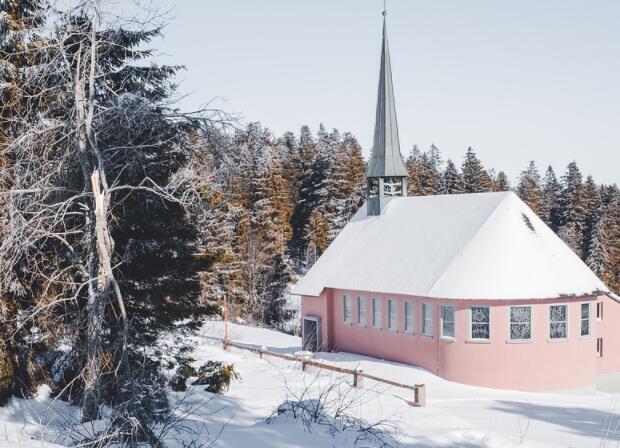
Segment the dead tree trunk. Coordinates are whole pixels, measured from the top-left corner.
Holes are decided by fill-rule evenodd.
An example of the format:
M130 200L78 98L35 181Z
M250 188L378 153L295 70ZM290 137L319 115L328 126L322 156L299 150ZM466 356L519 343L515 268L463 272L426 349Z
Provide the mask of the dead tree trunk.
M86 314L86 338L85 342L86 362L84 373L84 395L82 405L82 421L89 421L99 418L99 409L102 402L100 394L100 383L103 367L102 333L104 325L105 311L110 292L116 299L121 330L120 352L114 373L117 374L124 363L127 343L127 317L122 294L112 268L113 243L110 230L109 217L110 194L105 174L105 165L93 134L93 120L95 105L95 77L97 61L96 23L94 19L91 23L90 47L88 62L88 71L82 67L80 53L78 57L75 81L75 92L77 139L85 185L85 191L90 191L92 197L87 214L86 237L88 241L89 254L88 256L89 290ZM88 98L85 86L88 82Z

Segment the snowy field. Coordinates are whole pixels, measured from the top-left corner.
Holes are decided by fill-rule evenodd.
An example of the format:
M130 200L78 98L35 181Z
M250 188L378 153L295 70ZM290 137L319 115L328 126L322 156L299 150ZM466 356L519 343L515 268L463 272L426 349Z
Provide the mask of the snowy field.
M351 412L369 422L385 421L387 433L384 440L393 446L414 447L616 447L620 446L620 405L616 394L596 393L577 395L504 391L466 386L446 381L422 369L346 353L323 353L315 356L332 364L349 367L359 366L366 372L409 384L424 383L427 388L427 407L414 409L405 403L408 391L365 380L364 389L352 392L360 396ZM267 421L277 407L306 388L317 393L332 384L351 380L347 377L315 371L301 373L298 363L270 358L260 359L256 354L241 350L223 351L219 339L223 334L222 322L207 322L199 335L194 337L196 365L210 359L233 362L242 379L233 382L228 393L216 397L197 387L190 387L187 393L174 393L171 401L178 406L178 413L186 413L184 427L190 431L170 436L167 442L172 447L192 446L239 447L351 447L359 433L351 431L329 433L327 425L315 425L305 428L300 421L280 417ZM54 403L51 409L48 391L44 388L34 400L13 400L0 411L0 447L39 448L58 448L57 444L37 440L56 440L64 422L75 416L75 410L62 403ZM300 349L300 338L263 329L232 325L228 331L232 340L258 347L265 346L273 351L292 353ZM204 444L188 445L189 441L197 438ZM357 446L375 446L368 442Z

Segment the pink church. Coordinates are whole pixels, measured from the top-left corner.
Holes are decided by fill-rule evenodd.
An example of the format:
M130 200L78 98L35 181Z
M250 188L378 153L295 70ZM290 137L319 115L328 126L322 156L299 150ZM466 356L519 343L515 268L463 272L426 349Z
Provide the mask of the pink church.
M385 20L373 150L367 169L367 201L295 288L294 293L302 296L303 347L315 351L346 351L422 367L450 381L488 387L527 390L565 390L596 386L602 390L617 390L620 385L620 298L614 295L579 258L512 192L406 197L407 172L400 151Z

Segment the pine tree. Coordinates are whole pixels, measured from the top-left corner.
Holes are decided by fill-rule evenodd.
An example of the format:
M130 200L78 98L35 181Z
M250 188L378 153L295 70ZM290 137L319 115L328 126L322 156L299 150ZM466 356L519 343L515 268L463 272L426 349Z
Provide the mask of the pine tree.
M303 126L301 129L298 147L298 154L296 157L298 167L299 177L296 183L299 190L297 202L295 204L293 214L291 221L293 232L293 237L291 242L292 250L295 258L299 260L303 258L306 248L305 230L314 207L313 201L314 191L314 174L312 170L312 165L316 155L316 142L308 126Z
M542 208L540 212L541 218L552 230L557 231L560 226L560 207L559 203L561 194L561 186L557 179L553 168L549 166L545 174L543 182L543 201Z
M588 256L586 260L586 263L595 274L601 279L605 276L609 262L609 255L607 245L609 238L606 232L609 227L608 216L605 211L605 207L601 205L597 211L593 224L593 229L589 247Z
M192 155L192 137L199 123L182 115L171 105L176 68L142 63L152 57L153 50L143 49L159 33L158 29L123 28L105 20L98 4L84 1L67 12L59 11L53 27L46 26L48 37L44 45L37 46L31 59L42 63L26 70L29 106L40 100L42 107L27 107L14 126L15 137L2 148L2 155L10 154L18 168L11 180L16 200L1 204L0 221L6 220L13 231L3 234L0 262L5 269L0 288L4 292L20 284L18 303L23 316L43 334L48 352L29 360L31 373L41 371L55 392L81 405L83 420L98 419L103 405L110 406L113 423L122 434L129 422L135 422L134 441L152 442L152 428L161 422L166 403L155 399L166 394L160 390L151 390L152 398L133 395L147 392L129 387L136 383L162 386L162 358L156 353L162 334L191 328L206 309L199 305L199 272L207 269L211 261L209 255L197 255L198 232L185 201L186 186L174 184ZM124 405L133 399L140 400L143 411ZM32 347L26 353L39 355Z
M603 225L605 226L604 233L606 237L605 243L607 247L608 258L605 273L602 278L609 288L617 294L620 293L620 198L616 198L606 209L606 217Z
M23 130L22 118L30 113L34 114L45 108L45 102L38 97L30 97L33 93L28 77L38 71L38 62L34 57L43 41L38 32L43 23L43 1L34 0L28 1L0 1L0 63L2 67L0 74L0 193L10 189L15 185L20 167L15 165L16 157L10 146ZM25 321L17 330L12 322L16 322L24 309L32 305L32 296L27 293L27 287L16 278L11 287L0 291L0 319L3 323L0 327L0 405L12 395L29 396L36 390L37 384L44 380L44 374L37 360L43 356L48 348L43 341L32 341L31 330L37 327L37 322ZM3 227L7 222L0 213L0 236L9 231ZM5 206L6 197L0 194L0 207Z
M362 148L356 138L349 133L345 133L342 142L346 156L346 164L340 166L346 173L346 188L344 194L346 201L341 222L344 225L357 211L364 203L366 192L366 180L365 176L366 166L362 153ZM342 229L340 228L337 232L333 232L337 234Z
M466 189L462 178L452 160L448 159L447 162L446 167L441 177L439 184L438 190L438 194L456 194L465 193Z
M349 161L348 150L342 143L339 132L335 130L329 134L321 127L318 134L317 151L311 168L314 174L313 179L313 193L312 200L313 208L310 219L306 227L306 239L308 243L312 242L320 255L326 249L328 244L334 239L338 232L346 223L348 216L347 203L351 193L349 188L350 182ZM324 239L323 234L326 228L327 233ZM317 235L322 235L318 240Z
M581 256L583 260L587 260L589 257L590 249L595 230L597 220L599 219L599 213L601 205L601 196L599 187L595 183L592 176L588 176L583 188L583 199L585 219L585 223L584 232L582 238L582 251Z
M439 150L433 143L428 151L421 154L418 165L417 170L420 193L420 195L435 195L439 187L440 175L440 171L442 162Z
M252 123L243 131L239 131L235 137L233 152L236 162L229 172L229 185L232 201L242 209L234 243L234 262L237 268L234 287L236 304L243 315L249 315L257 322L274 326L285 320L286 314L284 299L284 292L293 275L291 263L287 253L287 243L293 234L290 225L292 214L292 206L288 192L291 187L285 178L283 166L277 155L276 147L271 133L258 123ZM238 178L242 182L234 182Z
M469 193L488 192L493 191L493 182L486 170L485 170L473 149L470 146L467 151L465 159L462 166L462 175L465 185L466 191Z
M585 212L583 200L583 186L582 175L575 162L572 162L568 165L567 172L562 178L562 185L563 187L559 202L560 208L560 227L558 233L571 248L578 254L582 255L583 240L583 236L585 228Z
M414 145L410 153L407 158L405 163L408 174L407 185L407 190L408 196L417 196L422 195L422 190L419 169L420 161L421 157L421 153L417 145Z
M541 184L541 179L534 161L530 161L526 170L522 171L517 189L517 194L537 215L540 214L543 208L543 203L544 199Z
M620 292L620 198L616 198L613 202L607 205L601 204L597 212L587 260L586 261L588 265L611 290L616 293Z
M499 171L494 181L494 187L493 191L499 192L506 191L510 191L511 189L510 183L507 176L504 171Z

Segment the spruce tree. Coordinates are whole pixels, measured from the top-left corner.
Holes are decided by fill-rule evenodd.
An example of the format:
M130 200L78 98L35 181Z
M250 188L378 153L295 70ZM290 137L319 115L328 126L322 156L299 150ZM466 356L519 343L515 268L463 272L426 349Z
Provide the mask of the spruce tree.
M294 257L299 260L303 259L306 248L305 230L314 207L314 174L312 170L312 165L316 155L316 141L307 125L301 128L298 149L297 161L299 176L297 183L299 190L297 202L295 204L291 222L293 231L293 236L291 244Z
M0 78L0 207L5 207L8 196L1 194L17 185L21 169L11 145L21 134L24 128L23 118L37 114L47 108L46 99L37 95L36 88L30 81L30 77L38 73L40 63L35 56L45 41L41 36L40 29L43 25L45 2L37 0L24 1L16 0L0 2ZM34 298L23 278L16 275L11 282L9 288L0 289L0 384L0 405L12 395L29 397L36 389L39 382L45 381L45 374L37 360L44 358L49 341L31 339L32 331L40 325L33 320L25 321L17 329L14 324L27 308L33 306ZM4 234L9 233L8 219L4 219L0 211L0 245ZM3 272L4 276L12 277L11 272Z
M490 176L481 163L473 149L469 147L466 154L465 159L462 165L462 175L465 186L466 192L470 193L487 192L493 191L493 182Z
M541 179L534 161L530 161L527 168L521 173L518 186L517 187L517 194L538 216L540 214L543 208L543 203L544 199L541 184Z
M407 158L405 163L408 174L407 185L407 190L408 196L417 196L422 195L422 191L420 171L420 165L421 153L417 145L414 145L410 153Z
M504 171L499 171L494 181L494 187L493 191L499 192L506 191L510 191L511 187L510 186L510 181L509 181L507 176Z
M583 240L583 236L585 228L585 210L583 200L583 182L581 173L575 162L572 162L568 165L566 174L562 178L562 190L559 203L560 209L560 227L558 233L563 239L577 254L582 255Z
M422 153L419 162L417 170L419 186L419 194L424 196L436 194L439 187L440 171L442 162L439 149L433 144L432 144L429 151Z
M15 131L16 137L1 150L4 155L10 154L21 169L11 178L16 200L2 205L0 213L14 231L4 235L0 249L0 264L6 269L0 287L4 291L17 284L23 286L18 300L22 312L45 336L48 351L28 367L32 372L43 371L54 392L81 405L83 420L100 419L102 406L110 406L112 425L118 432L118 440L125 440L130 430L133 442L154 442L153 430L167 414L162 366L164 360L156 351L164 333L193 329L206 308L199 306L199 272L208 269L211 257L198 251L198 229L190 218L185 186L175 183L192 156L192 135L201 123L178 113L171 102L177 68L143 63L151 59L154 51L145 48L159 32L159 28L123 27L104 19L104 13L95 2L85 1L67 12L59 11L54 27L40 27L40 32L48 33L45 44L37 47L33 59L42 63L27 70L30 101L41 101L46 107L28 108Z
M605 226L604 233L607 238L604 240L607 247L608 260L605 273L601 278L613 292L620 295L620 198L618 197L606 208L606 217L603 225Z
M583 200L585 220L585 224L582 239L582 259L587 260L589 255L595 230L596 223L599 217L599 213L601 205L601 198L600 189L593 180L592 176L588 176L583 188Z
M541 218L552 230L557 231L560 226L560 206L561 186L557 179L557 178L553 169L550 165L545 174L543 181L543 198L544 198L541 211Z
M439 181L438 194L458 194L466 192L465 186L460 174L451 159L447 159L446 167Z
M597 276L602 279L606 274L609 263L609 255L607 245L610 237L606 234L609 227L609 218L604 207L601 205L597 211L593 224L593 226L586 263Z

